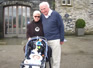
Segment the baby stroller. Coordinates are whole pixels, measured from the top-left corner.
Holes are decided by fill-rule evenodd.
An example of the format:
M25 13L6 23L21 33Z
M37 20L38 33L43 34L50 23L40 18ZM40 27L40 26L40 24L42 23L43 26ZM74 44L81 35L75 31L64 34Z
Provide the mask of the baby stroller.
M28 41L25 47L25 58L22 62L20 66L20 68L45 68L45 66L47 55L48 47L46 38L37 36L36 37L32 37L31 40Z

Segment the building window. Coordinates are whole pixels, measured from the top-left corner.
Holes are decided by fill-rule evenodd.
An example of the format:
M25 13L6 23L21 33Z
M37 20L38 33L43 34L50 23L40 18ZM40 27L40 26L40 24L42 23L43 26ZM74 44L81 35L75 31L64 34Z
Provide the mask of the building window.
M62 5L70 5L71 7L72 3L72 0L62 0Z

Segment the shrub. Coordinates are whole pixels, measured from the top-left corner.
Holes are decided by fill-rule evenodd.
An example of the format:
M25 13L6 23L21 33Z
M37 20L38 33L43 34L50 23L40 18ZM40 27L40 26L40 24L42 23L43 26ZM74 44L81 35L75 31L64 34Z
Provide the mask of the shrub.
M76 28L84 28L85 26L85 21L82 19L78 19L76 22Z

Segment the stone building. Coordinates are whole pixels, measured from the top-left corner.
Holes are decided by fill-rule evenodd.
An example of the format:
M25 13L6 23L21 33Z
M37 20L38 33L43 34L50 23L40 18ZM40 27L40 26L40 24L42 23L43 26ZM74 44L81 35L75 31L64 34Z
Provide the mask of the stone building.
M55 0L55 10L58 11L61 15L64 21L65 29L65 33L68 34L75 34L75 21L80 18L84 19L86 23L85 30L85 34L93 34L93 0L85 0L87 1L83 0Z
M54 9L60 13L63 19L65 31L65 34L75 34L75 21L79 18L80 18L84 19L86 23L85 32L87 34L93 34L93 23L92 25L93 21L93 0L80 0L82 1L78 0L0 0L0 38L9 37L25 37L26 35L25 36L26 31L26 27L27 23L30 23L28 22L32 21L32 14L34 10L38 10L39 8L38 6L40 2L44 1L48 1L51 7L51 9Z

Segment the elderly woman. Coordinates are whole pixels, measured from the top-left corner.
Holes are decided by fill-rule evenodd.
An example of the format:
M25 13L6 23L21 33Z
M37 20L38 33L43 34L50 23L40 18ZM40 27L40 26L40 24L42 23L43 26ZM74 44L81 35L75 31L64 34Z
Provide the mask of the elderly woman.
M27 34L26 32L27 36L27 39L30 40L32 38L30 37L37 36L44 36L43 32L43 28L42 23L40 20L40 15L41 15L40 11L37 10L33 12L33 21L29 24L27 26Z
M31 38L31 37L38 36L44 36L42 22L40 20L40 15L41 15L40 11L36 10L33 12L33 21L28 24L27 26L27 30L26 35L28 40L32 39ZM23 48L23 49L25 53L25 45Z

